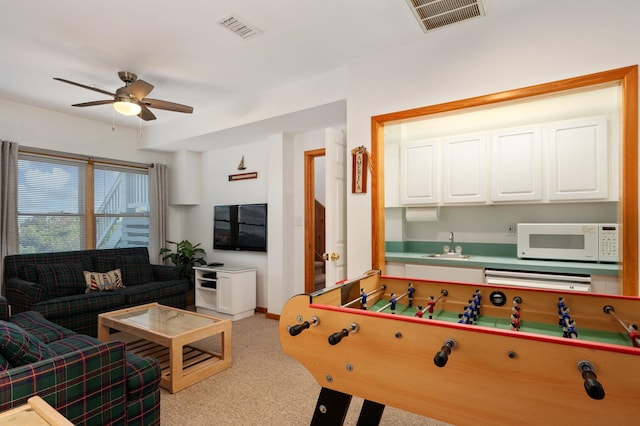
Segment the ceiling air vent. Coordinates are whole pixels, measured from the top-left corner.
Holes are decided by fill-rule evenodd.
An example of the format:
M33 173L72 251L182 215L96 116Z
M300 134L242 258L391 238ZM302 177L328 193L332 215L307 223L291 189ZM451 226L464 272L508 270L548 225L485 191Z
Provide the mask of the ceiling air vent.
M426 32L459 22L481 16L485 16L484 9L480 0L407 0L407 1L424 32Z
M241 38L246 39L252 38L263 33L256 27L252 25L242 21L237 15L231 15L219 21L219 24L241 37Z

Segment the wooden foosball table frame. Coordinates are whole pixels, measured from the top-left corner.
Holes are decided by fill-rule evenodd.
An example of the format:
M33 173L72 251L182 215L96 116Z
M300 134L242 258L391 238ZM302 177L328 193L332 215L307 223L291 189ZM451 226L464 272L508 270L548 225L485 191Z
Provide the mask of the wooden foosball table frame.
M306 367L321 387L312 425L341 425L353 394L365 399L358 424L377 424L386 405L458 425L551 424L635 424L640 400L640 349L629 344L616 344L584 340L578 332L578 339L564 338L559 327L557 336L498 328L431 319L361 309L359 302L361 288L369 295L367 305L372 306L380 299L387 300L391 293L404 296L410 282L416 291L412 304L426 306L428 295L439 296L444 289L448 295L437 301L435 311L462 312L476 290L482 294L481 315L509 319L513 298L521 298L521 323L558 324L557 303L562 296L580 330L594 330L611 334L624 341L627 336L620 321L629 323L640 320L640 299L622 296L610 296L509 287L444 282L381 276L378 271L371 271L361 277L319 292L292 297L285 305L280 316L279 332L282 349ZM495 305L495 292L499 292L507 302L500 306ZM434 360L444 352L445 365L439 367ZM606 306L615 307L615 318L602 310ZM398 304L407 302L406 297L398 300Z

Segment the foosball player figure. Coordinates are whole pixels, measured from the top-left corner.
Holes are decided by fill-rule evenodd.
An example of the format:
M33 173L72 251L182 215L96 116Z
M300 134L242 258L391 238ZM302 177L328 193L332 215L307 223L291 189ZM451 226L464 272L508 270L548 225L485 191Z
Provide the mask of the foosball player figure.
M360 299L361 304L361 308L364 310L367 310L367 294L364 289L361 289L361 293L360 295L361 301Z
M390 309L392 314L395 314L397 300L395 294L396 293L391 293L390 302L391 304Z
M570 337L569 334L569 329L572 323L573 323L575 328L575 323L572 319L569 314L569 308L565 307L563 311L563 315L562 319L563 323L562 325L563 331L563 337Z
M474 294L473 298L475 302L475 310L474 315L475 313L476 319L479 314L481 304L482 296L480 292L480 290L476 290L475 294Z
M408 299L408 306L411 307L413 306L413 301L415 289L411 283L410 284L409 282L407 291Z
M479 315L479 308L480 308L479 304L479 300L474 296L474 298L470 300L469 299L470 306L469 304L469 308L471 312L473 320L476 321Z
M418 305L417 310L415 314L416 317L422 318L424 313L422 305Z
M564 337L573 339L577 339L578 335L576 328L576 326L575 321L571 319L566 329Z
M518 315L514 313L511 316L511 324L510 324L512 332L513 331L519 331L520 329L520 322L519 315Z
M517 312L519 315L520 309L521 311L520 304L514 299L512 303L513 303L512 309L512 313L513 313Z
M559 296L557 305L558 311L558 317L559 325L563 325L562 322L562 317L563 311L566 306L564 302L564 297L560 297Z
M569 308L565 306L562 310L562 312L560 320L560 325L564 328L566 328L571 320Z
M436 303L433 296L429 296L427 304L428 319L432 319L434 311L435 303Z
M472 317L473 315L471 310L469 306L465 306L464 308L464 312L461 314L459 314L460 321L459 319L458 323L468 324L472 324L473 322Z
M638 326L635 324L630 324L629 327L630 331L629 331L628 335L631 340L634 347L640 347L640 335L638 332Z
M518 305L514 305L512 308L512 315L516 315L519 319L520 315L520 307Z

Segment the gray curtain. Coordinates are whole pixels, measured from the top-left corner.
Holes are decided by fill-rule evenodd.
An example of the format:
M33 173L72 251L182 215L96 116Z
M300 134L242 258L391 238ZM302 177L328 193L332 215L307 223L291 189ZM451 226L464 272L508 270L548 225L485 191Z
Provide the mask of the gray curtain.
M165 247L167 235L168 197L168 181L167 166L163 164L153 164L148 168L150 199L150 218L149 251L151 264L161 264L163 263L159 254L161 248Z
M17 254L19 246L18 235L18 217L17 213L18 193L18 150L19 146L16 142L0 141L0 246L0 281L1 285L0 292L4 296L4 256L12 254Z

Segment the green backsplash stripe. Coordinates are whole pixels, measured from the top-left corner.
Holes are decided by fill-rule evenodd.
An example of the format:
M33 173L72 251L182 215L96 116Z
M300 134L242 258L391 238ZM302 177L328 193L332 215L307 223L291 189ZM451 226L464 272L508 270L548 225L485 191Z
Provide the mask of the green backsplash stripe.
M516 244L482 243L460 242L456 242L455 245L461 245L464 254L503 257L517 257L517 248ZM388 241L384 243L386 252L409 253L439 253L443 252L443 247L449 243L445 241L430 242L432 241Z

